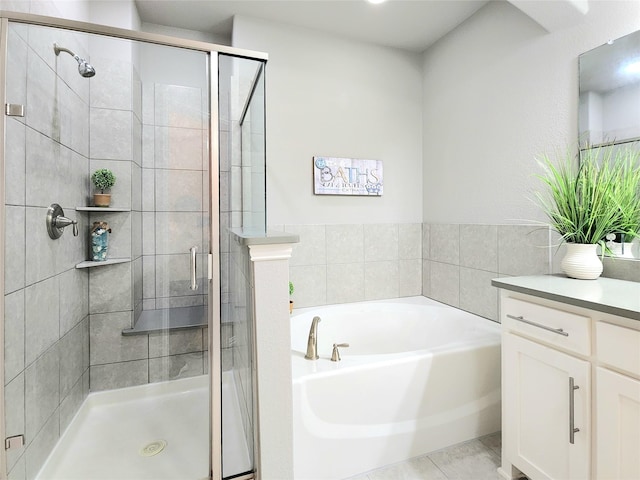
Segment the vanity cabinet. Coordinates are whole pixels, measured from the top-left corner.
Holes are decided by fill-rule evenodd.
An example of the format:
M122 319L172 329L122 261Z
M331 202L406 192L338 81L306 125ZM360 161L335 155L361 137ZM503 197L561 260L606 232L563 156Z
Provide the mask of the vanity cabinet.
M497 279L493 285L501 287L500 316L502 324L502 465L499 471L504 479L519 478L521 473L532 479L559 479L640 480L640 286L633 285L632 295L639 308L619 310L590 303L584 301L584 297L605 298L605 293L583 295L574 303L556 300L547 290L540 296L528 292L507 290L518 279ZM573 280L569 287L593 287L598 284ZM613 280L604 278L606 287ZM615 315L620 311L626 315ZM554 288L559 280L554 280Z
M511 464L531 478L576 479L588 479L590 474L591 409L591 362L579 356L590 349L589 335L585 328L591 320L587 317L511 298L503 298L503 305L502 373L503 383L503 470L511 470Z
M596 381L598 386L596 398L597 439L595 450L598 479L640 480L640 331L603 322L596 324L598 357L599 365L596 369Z

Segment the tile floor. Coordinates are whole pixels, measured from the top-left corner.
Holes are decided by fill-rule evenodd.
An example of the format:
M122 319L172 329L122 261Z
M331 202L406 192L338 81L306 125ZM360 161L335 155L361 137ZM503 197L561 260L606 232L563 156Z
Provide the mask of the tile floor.
M501 459L501 432L490 435L459 444L419 457L371 471L348 479L350 480L497 480L501 478L497 472Z

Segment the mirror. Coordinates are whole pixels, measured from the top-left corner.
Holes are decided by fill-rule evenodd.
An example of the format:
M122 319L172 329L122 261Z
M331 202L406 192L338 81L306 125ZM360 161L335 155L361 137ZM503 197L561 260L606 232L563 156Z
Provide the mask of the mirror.
M640 140L640 31L609 42L579 56L579 140L581 147L627 143Z
M640 149L640 30L609 42L579 56L579 107L578 111L579 129L579 143L581 151L587 148L602 147L606 149L629 148ZM619 258L640 259L640 243L637 239L630 243L619 237L608 238L607 244L613 255Z

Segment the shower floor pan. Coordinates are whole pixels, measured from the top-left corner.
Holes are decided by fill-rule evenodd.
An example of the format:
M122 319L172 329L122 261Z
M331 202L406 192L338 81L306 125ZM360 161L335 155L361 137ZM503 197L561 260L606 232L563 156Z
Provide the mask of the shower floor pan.
M36 478L42 480L200 480L208 478L209 466L209 406L208 375L95 393L89 395L58 443ZM239 405L232 372L224 372L222 391L224 446L223 468L225 476L250 469L249 456L244 438Z

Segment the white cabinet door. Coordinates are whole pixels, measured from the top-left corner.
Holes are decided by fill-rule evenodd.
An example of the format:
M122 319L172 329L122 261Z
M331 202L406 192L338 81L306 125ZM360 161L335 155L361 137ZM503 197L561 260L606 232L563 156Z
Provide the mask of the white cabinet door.
M503 382L504 396L503 413L506 417L504 422L503 443L508 462L533 479L587 479L590 475L590 363L515 335L505 332L503 336Z
M640 381L602 368L597 368L596 414L597 422L596 458L597 478L604 480L640 480Z

